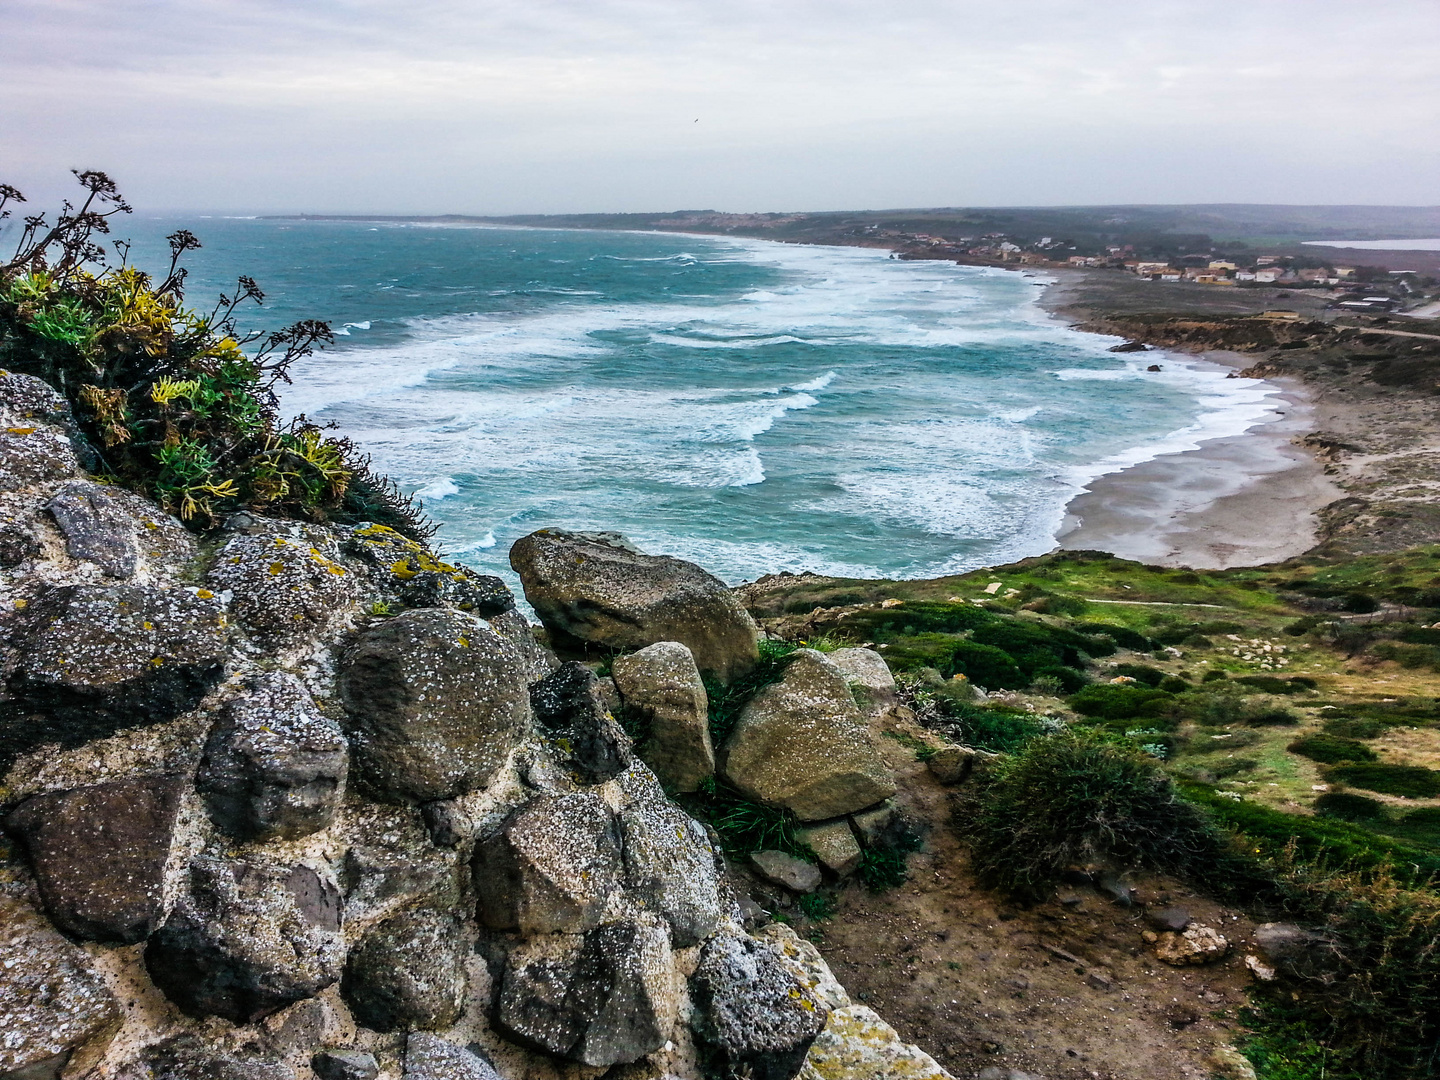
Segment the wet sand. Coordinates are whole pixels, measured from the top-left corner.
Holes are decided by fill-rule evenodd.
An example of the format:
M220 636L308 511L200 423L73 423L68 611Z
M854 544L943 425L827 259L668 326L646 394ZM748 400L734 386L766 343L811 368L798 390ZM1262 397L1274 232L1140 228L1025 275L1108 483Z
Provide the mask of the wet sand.
M1236 436L1211 440L1190 451L1165 455L1096 479L1068 505L1066 519L1056 537L1058 548L1098 550L1151 564L1206 569L1265 564L1301 554L1317 544L1318 510L1346 494L1326 476L1323 465L1295 442L1318 427L1308 389L1293 380L1271 380L1284 389L1279 413ZM1041 301L1046 308L1070 320L1083 318L1109 282L1101 278L1095 291L1087 287L1086 275L1052 271L1058 282L1048 287ZM1237 370L1255 361L1236 353L1214 352L1185 358Z

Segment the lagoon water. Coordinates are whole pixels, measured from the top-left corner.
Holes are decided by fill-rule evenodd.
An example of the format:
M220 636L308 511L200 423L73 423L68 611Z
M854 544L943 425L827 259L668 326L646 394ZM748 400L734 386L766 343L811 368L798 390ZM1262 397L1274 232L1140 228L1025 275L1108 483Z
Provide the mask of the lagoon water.
M1073 332L1036 306L1043 277L939 262L902 262L874 249L815 247L685 235L215 218L135 221L136 260L151 262L165 231L184 225L207 245L191 257L190 301L197 307L241 272L257 278L269 297L246 321L269 329L305 316L330 320L342 333L334 347L297 367L285 408L337 424L444 523L440 541L451 556L513 581L505 555L515 538L544 526L618 530L646 550L693 559L732 582L782 570L911 578L957 572L1050 550L1067 500L1102 473L1245 429L1270 412L1273 386L1158 353L1109 354L1114 340Z

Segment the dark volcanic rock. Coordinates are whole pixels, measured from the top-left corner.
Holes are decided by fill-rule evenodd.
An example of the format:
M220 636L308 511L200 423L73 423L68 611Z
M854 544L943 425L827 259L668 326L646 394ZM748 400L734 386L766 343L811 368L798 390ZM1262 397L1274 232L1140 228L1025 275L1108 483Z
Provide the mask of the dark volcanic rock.
M404 1070L404 1080L503 1080L490 1063L468 1050L426 1032L413 1032L407 1037Z
M368 628L348 654L338 683L353 740L357 778L379 797L396 802L421 802L444 799L485 786L526 732L530 721L529 699L520 651L483 621L451 609L423 609L405 613Z
M655 927L626 922L608 924L583 935L557 935L527 943L511 951L503 978L496 1015L499 1027L518 1041L562 1057L597 1067L634 1062L665 1045L673 1022L673 994L669 985L671 958L666 932Z
M417 572L401 580L397 590L401 598L410 607L449 607L484 618L490 618L516 608L514 596L499 577L475 574L461 566L448 571L430 570Z
M170 1040L149 1049L146 1055L153 1080L295 1080L295 1072L284 1063L241 1058L217 1052L195 1037L186 1035Z
M599 924L612 893L618 888L622 865L618 831L614 817L599 796L588 792L541 796L525 804L507 819L496 834L477 845L472 865L474 886L479 899L479 916L484 925L497 929L517 929L524 935L583 931Z
M131 944L148 936L162 915L164 875L185 778L161 774L34 796L19 805L5 820L6 829L23 841L46 909L56 926L78 938Z
M365 1051L340 1049L327 1049L316 1053L312 1058L310 1066L319 1080L374 1080L378 1075L378 1064L373 1054Z
M721 934L707 942L690 985L697 1014L691 1025L729 1070L748 1068L755 1078L788 1078L794 1076L811 1042L825 1025L829 1010L773 947L744 935Z
M120 509L109 491L101 486L87 481L73 481L61 488L46 506L66 538L68 552L72 558L93 562L109 577L124 579L133 575L139 563L139 551L132 521Z
M430 909L405 911L376 925L349 954L341 991L357 1022L375 1031L449 1028L457 1021L463 1008L466 985L465 948L458 915Z
M1262 954L1278 972L1292 978L1326 979L1336 977L1344 968L1344 961L1333 939L1319 932L1305 929L1293 924L1277 923L1264 923L1255 929L1254 939Z
M237 1023L251 1023L293 1002L313 996L339 979L346 951L339 935L339 894L310 868L198 859L191 863L189 893L178 901L167 923L151 937L144 958L154 983L183 1010L193 1016L217 1015Z
M13 896L0 895L0 1048L0 1077L45 1080L68 1068L70 1076L80 1076L99 1061L122 1023L123 1013L85 951L67 941L40 916Z
M99 586L73 585L48 588L26 611L11 640L20 660L8 683L16 699L0 717L0 764L46 741L75 746L126 727L161 723L193 708L223 674L227 643L226 617L216 601L197 598L191 591L130 585Z
M622 780L629 798L619 813L627 890L669 923L673 942L680 947L692 945L714 933L721 919L717 857L703 826L669 800L656 779L639 765Z
M757 630L752 619L724 583L692 563L667 556L641 554L615 534L575 534L552 529L538 531L515 542L509 559L522 581L525 595L558 647L582 652L589 646L608 652L639 649L661 641L678 641L689 647L700 670L728 681L751 669L758 659Z
M205 796L211 817L224 833L241 840L294 839L328 826L339 804L348 770L348 745L338 724L322 715L302 683L293 675L277 672L251 676L240 695L226 702L220 718L210 733L196 780L197 789Z
M582 782L599 783L612 778L629 767L631 760L631 740L607 709L600 693L598 679L590 669L577 662L569 662L529 687L531 709L541 730Z
M329 532L319 528L250 518L251 522L229 539L219 553L206 581L217 591L231 590L235 614L250 628L277 641L287 641L323 626L335 613L349 607L356 600L357 586L351 572L338 562L340 550Z

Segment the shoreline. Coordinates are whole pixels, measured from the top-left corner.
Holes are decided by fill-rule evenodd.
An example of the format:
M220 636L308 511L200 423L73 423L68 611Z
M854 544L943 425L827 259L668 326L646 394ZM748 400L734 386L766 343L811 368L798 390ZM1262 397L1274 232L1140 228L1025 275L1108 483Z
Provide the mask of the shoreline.
M1280 388L1277 409L1237 434L1206 440L1191 450L1163 454L1096 478L1066 504L1064 521L1055 534L1056 550L1099 550L1124 558L1151 564L1192 569L1222 569L1279 562L1310 550L1321 541L1320 510L1346 495L1327 475L1323 464L1296 442L1316 427L1317 402L1299 380L1270 378L1265 381ZM1078 293L1085 272L1049 272L1055 279L1036 300L1052 317L1074 323L1096 314ZM1254 358L1221 350L1187 354L1156 348L1167 356L1235 371L1250 366Z

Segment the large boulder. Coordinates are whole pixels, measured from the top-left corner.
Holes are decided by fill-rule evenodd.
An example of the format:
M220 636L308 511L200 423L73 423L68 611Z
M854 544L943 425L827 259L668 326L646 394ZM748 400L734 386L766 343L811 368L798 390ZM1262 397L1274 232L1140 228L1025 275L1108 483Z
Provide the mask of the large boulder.
M446 1029L460 1018L466 989L465 946L459 917L452 912L426 908L404 911L378 924L351 950L340 990L358 1023L381 1032L421 1029Z
M26 849L46 911L61 930L81 939L126 943L141 941L156 927L162 914L164 878L185 779L172 774L135 778L37 795L22 802L5 820L6 829L19 838Z
M809 1048L796 1080L953 1080L952 1076L928 1055L913 1045L904 1043L894 1029L866 1006L854 1004L836 1009L830 1013L824 1028Z
M1264 957L1275 970L1291 978L1333 980L1345 969L1344 960L1333 937L1289 923L1263 923L1254 931L1254 940Z
M599 680L587 666L571 661L529 686L531 708L540 731L579 782L593 784L612 779L628 768L631 762L631 740L607 708L599 689Z
M463 867L454 851L437 848L430 841L420 814L411 809L372 804L357 808L349 825L353 835L362 838L347 849L338 872L344 895L346 924L355 925L373 923L405 907L420 905L443 907L460 902Z
M635 766L621 781L627 797L617 815L620 826L627 892L669 923L673 943L679 947L691 946L713 934L721 919L719 859L703 827L668 799L656 780L643 766Z
M411 1032L406 1039L404 1070L404 1080L501 1080L500 1076L489 1063L471 1051L426 1032Z
M715 756L709 731L707 694L691 650L681 642L658 642L634 653L614 658L611 675L627 709L633 713L646 733L636 751L662 782L673 791L694 792L715 772Z
M75 477L80 471L80 464L69 439L60 432L49 428L28 426L0 429L0 492L14 492Z
M113 734L124 727L162 723L192 709L223 674L228 642L225 612L215 599L183 589L125 585L69 585L49 588L25 609L11 638L19 660L8 682L14 699L0 718L0 764L41 743L56 742L68 747Z
M148 1067L146 1075L154 1080L295 1080L295 1071L283 1062L260 1060L219 1052L204 1040L188 1033L147 1049L144 1056Z
M195 553L195 540L178 521L160 512L152 502L125 490L78 479L65 484L45 506L65 536L68 554L74 559L94 563L108 578L125 579L133 576L142 565L160 563L174 566L187 562Z
M82 1076L98 1062L121 1026L124 1014L86 952L67 941L30 908L12 895L0 895L0 1004L0 1077L45 1080L67 1070L67 1075Z
M558 1056L599 1068L636 1061L666 1044L679 1008L668 936L662 928L634 922L609 923L582 935L554 935L526 943L510 952L500 990L496 1015L499 1028L518 1041Z
M250 677L239 694L225 702L220 718L210 732L195 784L205 798L212 820L223 833L240 840L296 839L328 826L339 804L348 770L348 746L339 724L323 715L300 680L285 672L267 672Z
M623 866L619 833L614 816L604 801L590 790L570 794L538 796L515 811L494 835L477 844L472 864L473 884L478 897L480 922L493 929L518 930L524 935L581 932L599 925L614 892L618 889Z
M339 980L346 953L340 933L340 904L337 890L310 868L197 858L191 863L187 893L178 900L166 924L152 936L145 950L145 964L155 984L186 1013L198 1017L216 1015L239 1024L252 1023L296 1001L311 997Z
M842 648L828 654L828 658L841 672L852 686L873 710L894 704L897 699L895 680L883 658L877 651L867 648Z
M651 556L639 552L615 534L579 534L550 529L538 531L517 541L510 551L510 563L520 577L526 597L558 647L582 653L592 648L603 653L634 650L661 641L678 641L689 647L699 668L727 682L748 671L758 661L757 630L752 619L724 583L694 564L669 556Z
M330 532L316 527L247 517L221 549L206 581L214 591L231 591L234 611L241 621L252 630L278 642L286 642L320 628L336 614L354 604L358 587L351 572L339 562L340 550Z
M724 749L724 774L740 791L759 802L792 810L803 822L840 816L876 804L896 791L893 775L881 760L843 674L818 651L798 649L780 681L762 690L744 709Z
M705 946L690 984L695 1010L692 1026L723 1068L735 1073L745 1070L759 1080L787 1080L794 1076L810 1045L826 1024L829 1007L807 984L805 977L772 945L738 933L716 935Z
M367 628L346 656L338 687L348 715L357 779L377 797L394 802L422 802L448 798L485 786L525 735L531 720L524 661L518 649L481 619L450 609L424 609L407 612Z

